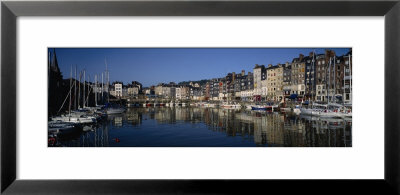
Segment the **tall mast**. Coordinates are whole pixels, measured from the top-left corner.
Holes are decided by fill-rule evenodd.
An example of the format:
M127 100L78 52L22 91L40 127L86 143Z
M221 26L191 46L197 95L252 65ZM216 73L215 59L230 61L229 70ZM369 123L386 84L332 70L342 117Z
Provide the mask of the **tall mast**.
M86 83L85 70L83 70L84 78L83 93L83 108L87 107L86 106L86 98L85 93L86 87Z
M326 90L325 88L326 96L328 99L328 88L327 84L328 86L327 77L327 73L328 69L325 67L328 65L324 65L323 67L325 70L325 80L324 78L325 82L325 84ZM325 61L327 57L326 55L324 61ZM328 100L329 99L325 100L328 101Z
M103 106L104 104L104 98L103 93L104 89L103 86L104 88L103 74L102 72L101 88L101 99Z
M334 77L333 75L334 81L334 90L333 94L334 98L334 102L336 102L336 56L335 54L333 58L334 62L333 71Z
M72 100L72 96L70 93L69 100L69 115L71 115L71 108ZM70 91L72 88L72 66L71 64L70 77Z
M328 93L328 103L329 103L331 99L330 95L331 93L330 94L331 84L331 63L332 59L333 58L329 57L329 70L328 68L329 72L329 75L328 73L329 78Z
M90 89L90 75L88 75L88 85L87 83L88 90L86 91L88 91L86 103L87 105L87 107L89 107L89 103Z
M77 90L77 86L76 88L77 82L76 83L77 79L77 69L75 64L75 77L74 88L75 86L74 91L74 109L77 110L77 98L76 94Z
M95 91L94 89L95 97L95 105L97 108L97 75L95 75Z
M107 76L108 74L107 79L107 93L108 103L109 101L109 73L107 70Z
M81 81L82 73L80 70L79 77L79 81L78 96L78 110L80 107L80 93L81 89L80 91L81 87Z
M350 102L352 103L352 74L351 69L352 71L351 66L351 54L349 54L349 64L350 78L350 99L351 101Z
M314 81L316 80L315 78L315 73L314 74L314 75L313 74L309 74L312 75L313 75L313 79L314 80L310 82L312 82L312 85L311 94L312 92L311 97L312 101L314 101ZM315 70L314 72L315 60L315 49L313 52L312 66L311 69L311 73L315 72Z
M108 65L105 57L105 62L106 70L105 75L106 73L105 77L106 75L106 84L107 98L107 102L109 102L109 78Z
M346 89L345 91L346 79L346 69L345 60L345 56L343 56L343 62L341 63L344 63L343 70L343 78L342 93L342 104L346 103L345 102L345 95Z

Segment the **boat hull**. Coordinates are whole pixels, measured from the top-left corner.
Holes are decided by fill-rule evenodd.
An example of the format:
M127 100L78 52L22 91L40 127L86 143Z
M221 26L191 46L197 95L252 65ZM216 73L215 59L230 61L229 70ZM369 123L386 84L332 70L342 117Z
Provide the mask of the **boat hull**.
M252 106L252 110L261 110L265 111L268 109L265 107L260 107Z

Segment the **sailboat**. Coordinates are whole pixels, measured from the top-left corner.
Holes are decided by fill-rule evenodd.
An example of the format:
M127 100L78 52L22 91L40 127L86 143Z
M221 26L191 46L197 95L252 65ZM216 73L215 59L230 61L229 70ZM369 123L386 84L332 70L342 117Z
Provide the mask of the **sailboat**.
M114 106L109 103L109 78L108 65L106 59L105 60L106 70L105 75L106 73L107 86L106 84L107 90L107 94L108 98L107 102L108 102L105 107L105 110L107 114L120 114L124 112L125 112L126 109L124 107L118 106Z
M72 68L71 66L71 70L70 87L69 92L66 97L58 112L60 112L62 108L63 108L66 101L69 97L69 102L68 113L53 117L51 117L51 121L53 122L62 123L83 124L89 124L94 123L96 122L96 118L91 116L86 115L86 114L81 112L71 111L72 99L72 91L73 87L76 87L76 84L72 85ZM73 81L76 82L76 81L77 80Z
M296 115L298 113L304 115L315 115L319 113L318 111L319 110L315 108L313 104L312 103L311 108L309 107L310 108L305 108L300 106L296 106L296 113L295 111ZM313 51L313 57L312 61L311 70L313 70L315 65L315 51ZM313 86L310 87L313 89Z

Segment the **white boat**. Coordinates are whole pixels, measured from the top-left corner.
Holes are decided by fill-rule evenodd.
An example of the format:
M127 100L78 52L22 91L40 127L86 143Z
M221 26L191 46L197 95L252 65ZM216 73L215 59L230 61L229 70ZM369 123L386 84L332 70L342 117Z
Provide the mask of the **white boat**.
M293 110L293 114L294 113L297 115L303 114L302 113L300 106L297 105Z
M299 108L300 111L302 115L313 115L313 113L314 109L310 108Z
M344 111L346 110L344 106L340 104L333 103L329 103L326 109L319 112L319 116L322 117L329 117L340 118L344 118L347 114L347 116L351 116L351 112L347 113Z
M319 116L321 112L325 111L326 109L327 111L327 105L319 104L314 104L310 107L312 108L302 108L301 106L300 110L302 115L308 115Z
M246 109L248 110L252 110L252 106L256 106L254 105L246 105Z
M344 105L343 109L340 111L343 113L343 117L352 118L352 106L351 104L349 105Z
M320 112L319 112L318 116L322 118L340 118L342 117L340 113L334 111L329 109L325 109L327 110L324 110Z
M352 118L352 112L350 111L348 112L341 113L342 117Z
M73 114L69 115L64 115L50 118L53 120L51 121L56 121L68 123L85 124L95 123L96 121L97 120L93 117L82 115L78 115Z
M61 122L50 121L48 124L48 130L50 134L54 134L59 135L69 134L74 132L78 130L74 124Z
M250 107L252 107L252 110L261 110L266 111L267 110L266 106L258 105L254 105Z

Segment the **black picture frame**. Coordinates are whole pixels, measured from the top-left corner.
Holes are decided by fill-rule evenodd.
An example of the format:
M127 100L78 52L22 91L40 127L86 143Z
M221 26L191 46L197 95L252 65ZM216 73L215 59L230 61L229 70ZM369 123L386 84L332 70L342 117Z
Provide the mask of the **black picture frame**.
M368 0L344 0L336 1L314 0L294 0L224 1L220 0L210 1L193 1L183 0L161 1L35 1L1 1L1 132L1 192L5 194L247 194L275 192L281 194L361 194L365 193L394 194L400 194L399 176L400 168L399 156L400 138L399 130L400 124L400 106L398 99L400 92L400 5L399 0L372 1ZM17 77L16 56L17 49L16 38L17 30L16 21L18 16L385 16L385 142L385 175L383 180L24 180L16 179L16 125L16 96ZM250 161L248 165L238 165L238 169L252 165Z

